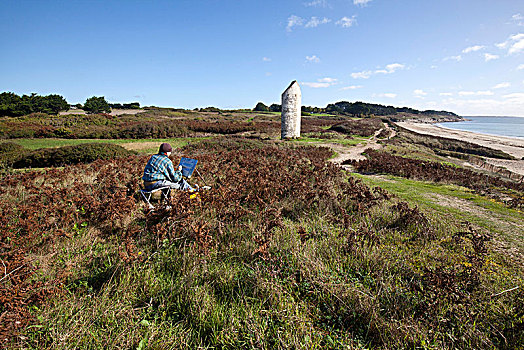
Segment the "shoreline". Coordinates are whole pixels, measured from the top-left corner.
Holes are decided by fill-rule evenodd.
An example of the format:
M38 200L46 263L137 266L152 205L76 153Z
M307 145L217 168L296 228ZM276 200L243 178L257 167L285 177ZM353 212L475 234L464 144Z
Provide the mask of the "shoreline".
M524 139L521 138L484 134L468 131L456 130L433 124L410 122L396 122L395 124L401 127L416 133L453 139L464 141L476 144L505 152L517 158L517 160L502 160L486 158L488 162L498 166L502 166L515 173L524 175Z
M481 131L464 130L459 128L455 128L448 126L445 125L448 123L458 123L456 124L466 121L474 121L471 119L467 119L471 117L464 117L464 121L448 121L432 123L439 127L456 131L462 131L471 132L477 134L492 136L497 137L510 138L514 138L524 140L524 136L498 134ZM497 117L500 118L522 118L524 121L524 118L520 117ZM479 116L475 118L494 118L492 117L485 117Z

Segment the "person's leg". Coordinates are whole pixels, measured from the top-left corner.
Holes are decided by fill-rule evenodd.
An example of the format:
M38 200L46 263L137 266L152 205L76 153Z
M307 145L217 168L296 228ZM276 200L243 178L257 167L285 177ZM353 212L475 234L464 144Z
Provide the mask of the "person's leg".
M180 185L178 183L174 183L170 181L166 180L160 180L153 184L148 190L151 191L155 189L165 187L169 187L173 189L180 189Z
M180 190L187 191L191 191L195 189L184 179L183 179L179 182L180 186Z

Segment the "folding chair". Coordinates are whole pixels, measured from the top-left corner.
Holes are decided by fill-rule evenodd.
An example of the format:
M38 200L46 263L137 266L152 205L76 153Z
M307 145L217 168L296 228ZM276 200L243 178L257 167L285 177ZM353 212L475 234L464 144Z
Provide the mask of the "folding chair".
M165 186L165 187L156 188L156 189L149 191L146 190L141 188L140 191L142 197L147 204L149 209L154 209L155 207L150 203L153 193L160 191L161 193L160 201L166 200L167 201L169 197L171 188L169 186Z

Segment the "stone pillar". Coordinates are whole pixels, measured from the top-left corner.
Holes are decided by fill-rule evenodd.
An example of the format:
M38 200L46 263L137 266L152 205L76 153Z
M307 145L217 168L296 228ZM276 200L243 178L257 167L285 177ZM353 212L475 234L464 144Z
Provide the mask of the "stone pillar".
M301 91L298 82L294 80L282 95L282 103L281 126L281 138L284 139L300 137L301 119Z

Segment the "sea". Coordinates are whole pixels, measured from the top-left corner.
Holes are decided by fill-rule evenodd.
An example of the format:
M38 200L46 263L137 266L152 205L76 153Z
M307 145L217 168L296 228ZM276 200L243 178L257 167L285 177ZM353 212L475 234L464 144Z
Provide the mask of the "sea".
M501 136L524 138L524 117L509 117L503 116L499 117L487 116L470 116L464 117L467 121L455 122L448 122L436 124L439 126L446 128L465 131L468 131L485 134Z

